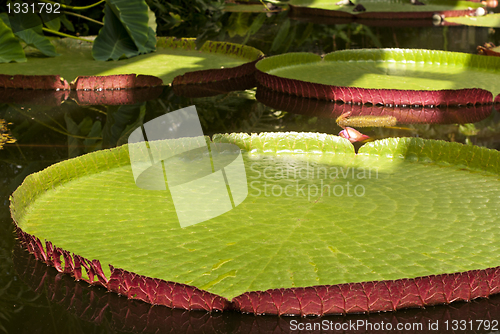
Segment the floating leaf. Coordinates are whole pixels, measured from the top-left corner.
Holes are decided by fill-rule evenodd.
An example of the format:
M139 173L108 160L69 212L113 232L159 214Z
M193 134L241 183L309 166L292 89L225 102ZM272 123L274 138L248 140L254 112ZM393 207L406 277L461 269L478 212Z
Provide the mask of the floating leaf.
M79 76L114 75L135 73L139 75L152 75L162 79L164 85L171 83L175 77L190 71L209 69L232 68L255 60L262 56L262 52L254 48L236 44L221 42L206 42L200 50L195 49L194 39L180 39L159 37L156 52L142 55L130 59L126 59L119 62L104 62L94 61L91 55L92 43L67 39L55 40L54 43L57 47L57 52L61 53L61 57L51 58L30 57L28 62L21 64L3 64L1 70L2 74L51 75L60 75L70 82ZM76 62L80 66L73 66Z
M242 150L247 180L238 180L249 187L247 198L232 210L209 220L184 228L180 227L171 189L160 191L143 190L135 185L127 146L93 153L57 164L28 177L12 196L11 211L21 243L40 260L64 272L132 299L187 309L219 310L232 309L259 314L293 314L297 315L384 311L469 300L500 292L500 266L495 246L500 240L499 223L490 218L498 214L500 203L500 152L479 147L414 138L392 138L365 144L356 155L349 141L333 136L314 134L283 133L254 135L239 134L214 136L214 142L237 144ZM193 163L198 157L175 155L185 149L182 141L172 141L167 148L172 155L167 164L177 163L183 171L194 171ZM197 196L211 191L211 187L191 188ZM156 146L151 146L151 155L157 157ZM113 264L109 270L100 264Z
M71 89L76 90L111 90L120 89L143 88L148 88L162 85L162 80L154 76L129 74L124 74L122 75L98 76L79 76L75 81L71 83Z
M490 14L483 16L474 16L452 17L445 17L445 21L451 23L460 24L470 26L488 27L492 27L496 28L500 27L500 16L499 12L494 14Z
M410 1L402 0L387 1L383 0L365 1L353 0L353 4L361 4L366 8L366 12L353 12L353 6L343 5L336 5L337 1L323 0L291 0L287 3L291 6L291 12L296 15L300 14L305 15L348 17L386 19L421 19L430 18L437 13L445 17L471 15L475 14L476 9L480 7L485 7L481 3L469 1L441 0L423 0L424 6L415 6Z
M214 96L221 94L224 94L235 91L243 91L255 87L257 83L253 75L248 75L232 79L206 83L190 84L175 84L175 79L172 86L176 95L181 96L194 98Z
M305 97L346 102L405 106L414 105L449 105L488 104L493 102L492 92L495 97L500 91L500 83L496 79L500 71L500 59L462 53L426 50L384 49L364 49L360 50L347 50L334 52L322 57L309 53L291 53L265 58L257 63L257 79L263 86L277 91Z
M68 83L58 75L10 75L0 74L0 88L24 89L47 90L65 90L70 88Z

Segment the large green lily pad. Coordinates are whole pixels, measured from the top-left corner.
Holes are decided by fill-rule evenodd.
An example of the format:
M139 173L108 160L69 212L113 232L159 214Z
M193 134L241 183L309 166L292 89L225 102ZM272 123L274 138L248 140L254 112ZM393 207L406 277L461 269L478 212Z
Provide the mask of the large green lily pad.
M489 91L495 96L500 92L500 82L498 78L500 71L500 59L463 53L414 49L363 49L359 50L346 50L334 52L326 55L322 58L318 55L307 53L291 53L265 58L256 64L257 70L282 79L290 79L302 82L313 83L339 87L353 87L365 89L386 89L426 91L449 90L472 88L479 88ZM468 103L477 103L473 99Z
M28 55L28 61L23 63L8 63L0 64L0 74L49 75L60 75L69 82L74 80L78 76L112 75L117 74L128 74L133 73L138 74L153 75L161 78L164 84L170 84L174 77L192 71L233 67L258 59L263 54L258 50L248 46L219 42L206 42L200 50L195 49L195 39L179 39L158 37L156 52L146 54L118 61L95 61L92 57L92 43L78 40L66 39L57 39L52 41L56 46L56 50L62 56L49 58L41 56L35 51Z
M460 10L475 9L481 7L485 7L480 3L476 3L468 1L442 0L426 0L420 1L426 5L412 5L410 0L393 0L389 1L385 0L378 0L360 1L353 0L353 4L362 4L366 9L366 13L375 13L377 12L394 13L394 19L398 18L397 12L411 12L415 13L420 12L430 12L432 17L432 13L456 10ZM335 5L340 1L320 0L290 0L288 4L299 7L297 9L299 10L303 7L324 10L324 15L333 15L326 11L340 11L357 15L361 14L353 11L354 6L340 5Z
M445 18L445 22L455 23L469 26L490 27L500 27L500 13L494 14L489 14L485 16L473 16L453 17L449 17Z
M500 239L500 155L498 151L452 143L411 138L387 139L365 144L356 155L349 141L335 136L317 134L277 133L248 136L244 134L215 136L215 141L233 143L245 150L243 157L247 175L248 197L233 209L215 218L183 228L179 224L169 191L144 190L134 184L127 146L97 152L59 163L28 177L12 197L12 216L22 230L73 253L143 275L193 285L229 299L249 291L407 278L488 268L500 265L498 246ZM197 159L172 157L188 171ZM209 187L195 190L199 195L210 191ZM178 143L170 146L173 151L181 148Z

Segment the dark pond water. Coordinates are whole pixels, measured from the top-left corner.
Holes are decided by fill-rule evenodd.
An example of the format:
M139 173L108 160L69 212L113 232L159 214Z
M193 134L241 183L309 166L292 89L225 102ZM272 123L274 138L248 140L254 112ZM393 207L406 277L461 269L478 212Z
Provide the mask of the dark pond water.
M300 102L284 100L276 94L252 89L221 94L210 97L193 98L177 95L171 87L164 87L154 99L123 106L108 106L100 105L82 106L70 100L57 107L47 101L43 104L0 103L0 119L6 120L16 143L6 144L0 154L0 333L204 333L298 333L292 329L312 327L320 330L300 332L384 332L384 323L412 325L401 332L458 332L465 327L467 332L495 332L493 327L483 326L477 331L479 321L486 320L492 323L500 320L500 296L473 302L370 315L334 316L322 318L300 318L244 315L230 312L215 314L174 310L133 301L78 283L37 262L18 247L14 234L9 209L9 196L21 183L25 177L54 163L98 149L110 148L125 143L130 131L142 123L169 112L191 105L196 105L205 135L232 132L257 133L275 131L299 131L337 134L340 130L335 121L338 114L324 110L333 110L333 105L310 105L301 112L292 107ZM476 45L500 41L500 33L493 29L457 26L433 27L368 26L292 19L291 24L298 39L308 26L314 31L301 44L293 42L273 50L271 45L275 35L287 17L283 14L268 19L265 26L248 39L248 44L263 50L267 55L291 51L311 51L321 54L345 48L375 47L422 48L475 53ZM500 144L500 116L492 107L474 113L483 115L474 120L460 115L466 124L459 125L457 120L445 124L410 124L393 128L369 128L363 131L374 139L398 136L414 136L460 142L498 149ZM372 323L373 329L362 327L353 331L352 323ZM245 38L236 36L231 41L240 42ZM182 94L194 96L199 92L189 91Z

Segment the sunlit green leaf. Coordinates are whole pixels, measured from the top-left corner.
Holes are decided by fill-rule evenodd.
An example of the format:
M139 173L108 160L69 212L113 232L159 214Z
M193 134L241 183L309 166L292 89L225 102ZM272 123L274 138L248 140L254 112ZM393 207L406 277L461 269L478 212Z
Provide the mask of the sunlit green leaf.
M447 22L465 25L469 26L488 27L500 28L500 16L499 12L494 14L490 14L483 16L474 16L452 17L445 17L445 21Z
M153 75L161 78L164 84L170 84L174 77L192 71L235 67L257 59L262 56L262 52L254 48L241 45L220 42L208 42L199 51L195 47L194 39L179 39L158 37L158 50L154 53L140 55L136 57L115 62L94 61L91 56L93 43L70 39L58 39L53 41L62 56L56 58L34 57L29 57L27 62L20 64L2 64L2 74L48 75L60 75L70 83L78 76L109 75L118 74L128 74L133 73L138 74Z
M52 45L50 41L43 33L41 20L36 14L30 13L32 14L14 15L9 17L10 25L15 35L21 39L27 44L39 49L44 55L52 57L60 55L56 51L54 45Z
M348 140L329 135L296 133L264 133L251 136L245 134L215 135L213 141L237 144L243 151L246 179L237 180L248 187L248 197L236 207L216 217L185 228L180 227L171 190L155 191L141 189L135 184L127 146L98 152L60 163L29 177L14 194L11 206L13 218L24 231L75 254L100 261L106 273L108 264L143 275L196 286L230 299L248 291L409 278L495 267L500 265L496 246L500 241L500 222L494 219L500 206L500 155L498 151L453 143L412 138L394 138L372 142L361 147L357 155ZM172 156L171 160L186 171L195 171L192 157ZM169 143L168 150L173 153L183 148L183 140ZM209 196L210 187L193 187L193 194ZM158 153L151 148L153 156Z

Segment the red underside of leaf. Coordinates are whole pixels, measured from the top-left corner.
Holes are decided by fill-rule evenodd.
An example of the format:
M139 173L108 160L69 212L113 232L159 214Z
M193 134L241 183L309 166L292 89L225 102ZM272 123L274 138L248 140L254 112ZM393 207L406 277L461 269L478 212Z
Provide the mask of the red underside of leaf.
M71 89L76 90L109 90L122 89L139 88L161 86L164 82L159 78L154 76L148 75L122 74L124 75L95 76L81 76L71 83Z
M235 91L241 91L255 87L257 83L253 74L233 79L201 84L173 85L174 93L179 96L193 98L208 97Z
M197 84L201 84L214 82L221 81L226 81L230 79L234 79L253 75L256 70L255 67L256 62L261 59L257 59L257 60L250 62L244 64L236 67L230 68L215 69L195 71L185 73L184 75L179 75L173 79L172 86L180 85Z
M303 97L331 101L338 101L365 104L395 105L400 106L405 105L440 106L451 106L473 104L491 104L493 100L492 93L482 89L474 88L470 89L448 90L429 91L409 90L385 89L369 89L353 87L343 87L320 84L291 79L283 78L265 73L260 71L256 71L256 76L258 83L267 88L280 92Z
M289 5L291 14L292 15L322 16L337 17L367 19L395 19L399 20L404 19L431 19L436 13L443 17L447 17L470 16L475 15L476 10L474 9L459 10L435 11L395 12L366 12L355 14L338 10L331 10L316 8L311 8L299 6Z
M69 84L58 75L10 75L0 74L0 88L28 89L33 90L66 90L70 89Z
M321 100L304 98L276 92L260 87L257 90L256 99L260 102L270 107L281 110L294 113L325 118L336 118L347 112L351 112L351 116L395 116L398 124L461 124L478 122L489 116L493 110L491 104L483 105L469 105L461 107L394 107L379 105L362 105L343 103L339 103ZM500 101L500 95L496 97Z
M59 106L69 97L70 91L66 90L35 90L13 89L4 89L0 88L0 103L10 103L29 104L38 105L55 106Z
M104 286L110 291L124 295L131 299L137 299L148 303L189 310L221 311L234 309L245 313L283 315L301 315L299 316L389 311L440 304L446 304L456 301L467 301L500 293L500 267L456 273L404 279L294 288L271 289L266 291L257 291L247 292L234 298L231 302L222 297L188 285L151 278L110 266L111 276L108 280L105 276L98 260L89 260L61 249L46 241L46 251L38 238L22 231L17 225L16 231L21 244L38 260L55 267L57 271L69 274L81 280L81 265L85 268L88 278L84 280L91 284ZM65 268L61 267L61 254L65 260Z

